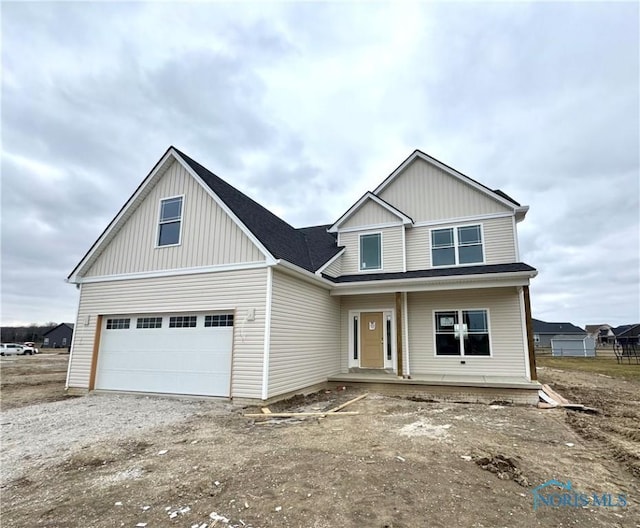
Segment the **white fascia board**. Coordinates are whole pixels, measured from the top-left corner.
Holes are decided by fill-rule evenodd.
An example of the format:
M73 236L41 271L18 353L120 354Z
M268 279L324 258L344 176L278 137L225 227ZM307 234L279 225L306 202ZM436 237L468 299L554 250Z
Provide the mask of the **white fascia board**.
M128 218L127 214L138 201L142 197L146 196L146 190L159 174L163 174L171 161L175 158L175 153L171 147L155 166L149 174L138 187L134 193L127 201L93 245L90 249L76 266L68 277L66 282L75 283L79 283L78 279L87 264L92 261L93 256L100 251L105 243L109 241L111 234L119 228L122 221Z
M475 275L446 278L441 277L385 280L381 281L365 281L357 283L336 283L331 293L332 296L351 295L377 293L389 293L401 291L405 292L418 291L431 291L504 287L529 285L529 280L535 276L538 272L510 272L508 273L498 273L483 277Z
M268 264L271 266L275 266L285 273L295 276L300 279L304 280L317 286L323 287L326 289L331 289L335 287L334 283L318 275L293 264L287 261L281 259L272 264Z
M266 261L256 261L252 262L195 267L131 273L102 276L95 276L77 279L79 284L107 282L137 279L154 278L168 277L186 275L232 271L255 269L263 268L269 265Z
M412 219L397 209L384 201L371 192L367 192L336 221L327 231L331 233L337 232L341 224L348 220L367 200L371 200L391 213L399 218L403 225L412 225L413 221Z
M235 214L199 176L182 158L178 153L171 149L172 152L176 160L180 162L185 169L202 187L237 225L241 230L252 242L260 251L265 257L268 263L272 264L276 263L276 259L258 239Z
M339 252L330 259L318 269L315 273L315 274L320 276L324 270L332 264L339 258L343 255L346 249L347 248L342 248Z
M512 210L516 210L518 206L468 177L454 169L442 163L428 155L419 151L416 151L411 155L390 175L372 192L376 195L380 193L394 181L398 175L404 171L415 159L419 158L428 163L435 166L455 178L469 185L475 189L491 198Z

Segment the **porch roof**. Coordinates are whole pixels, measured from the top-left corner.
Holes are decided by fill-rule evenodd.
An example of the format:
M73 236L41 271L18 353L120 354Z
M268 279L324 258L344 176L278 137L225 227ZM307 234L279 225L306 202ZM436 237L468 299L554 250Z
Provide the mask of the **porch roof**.
M442 278L481 275L524 272L533 277L538 271L534 268L526 263L519 262L511 263L441 268L434 268L414 271L387 273L374 273L343 275L336 277L332 277L323 273L323 277L335 283L371 282L376 281L399 280L407 279L430 278Z

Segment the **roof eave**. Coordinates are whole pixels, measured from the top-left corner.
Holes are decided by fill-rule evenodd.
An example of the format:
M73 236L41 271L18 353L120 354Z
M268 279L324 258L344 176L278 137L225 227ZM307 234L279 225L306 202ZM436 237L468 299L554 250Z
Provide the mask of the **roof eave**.
M526 215L529 210L529 206L520 206L515 208L515 214L516 222L521 222L519 221L525 220L524 219Z
M395 291L421 291L455 289L480 288L502 286L527 286L530 280L537 275L537 271L528 271L482 274L430 277L409 278L405 279L389 279L353 282L347 282L333 283L333 289L330 295L343 295L365 293L369 290L381 293Z

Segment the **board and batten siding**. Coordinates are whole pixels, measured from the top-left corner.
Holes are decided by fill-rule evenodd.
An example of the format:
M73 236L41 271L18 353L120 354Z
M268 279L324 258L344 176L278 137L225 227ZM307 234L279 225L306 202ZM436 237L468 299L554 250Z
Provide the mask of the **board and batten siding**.
M383 207L371 199L369 199L345 222L341 225L341 229L348 228L393 223L399 223L400 220L398 216Z
M378 196L412 218L416 222L447 219L506 212L513 210L437 167L421 159L417 159L397 176L393 182L380 192Z
M353 296L341 296L341 305L340 328L340 366L341 372L348 372L349 366L349 326L352 322L349 317L349 311L359 311L363 312L370 311L395 310L395 294L373 294Z
M278 271L274 270L272 283L271 328L269 366L269 381L268 396L273 397L326 381L328 377L340 371L339 336L340 298L331 297L328 290L309 283Z
M216 265L264 261L265 257L237 225L180 163L174 161L84 275L89 276L101 276ZM181 242L179 246L157 247L160 199L184 195Z
M426 226L414 227L406 230L407 272L431 268L431 251L430 230L467 225L481 224L482 228L485 259L485 264L495 264L516 262L516 246L513 228L513 219L510 217L489 218L478 222L462 222L447 224L440 224L433 226Z
M70 388L88 388L96 326L97 316L113 314L160 313L217 311L234 311L233 359L232 366L232 397L261 398L262 383L267 269L259 269L164 277L88 283L82 285L75 337L71 354L68 384ZM247 315L250 309L255 310L255 320L249 322Z
M410 371L412 375L427 374L504 376L526 377L525 361L527 359L522 326L523 316L521 312L518 292L515 287L469 290L454 290L439 292L408 292L408 312ZM490 340L492 357L464 356L435 356L434 329L434 311L455 310L459 309L487 309L489 313ZM467 364L460 364L463 359Z
M383 269L378 272L403 272L403 234L404 226L400 225L395 227L376 229L369 231L345 232L340 232L338 243L346 248L342 260L342 275L356 274L361 273L359 267L359 237L361 234L378 233L382 233L382 245Z

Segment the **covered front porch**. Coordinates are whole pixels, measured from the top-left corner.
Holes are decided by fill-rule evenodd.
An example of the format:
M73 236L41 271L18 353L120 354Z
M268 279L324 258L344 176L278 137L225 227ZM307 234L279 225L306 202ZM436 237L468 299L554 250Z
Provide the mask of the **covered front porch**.
M416 398L421 400L490 403L534 404L538 403L538 390L542 387L538 381L529 381L525 377L513 376L483 375L472 374L466 375L442 374L422 374L405 377L398 376L394 373L383 370L367 370L339 374L329 377L328 381L331 387L348 386L395 396Z

